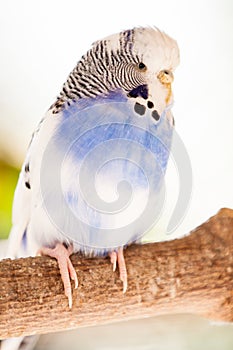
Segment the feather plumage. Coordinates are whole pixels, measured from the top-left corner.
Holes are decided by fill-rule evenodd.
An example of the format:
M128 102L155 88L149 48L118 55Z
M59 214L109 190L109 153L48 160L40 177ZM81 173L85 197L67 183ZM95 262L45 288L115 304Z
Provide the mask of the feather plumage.
M153 223L153 217L159 213L159 199L162 193L162 185L172 139L173 119L170 108L173 100L170 78L179 62L179 52L176 42L164 33L155 28L135 28L108 37L94 43L91 49L83 56L67 79L59 96L40 123L33 136L19 179L15 194L13 210L13 225L9 240L8 256L14 257L35 255L41 247L45 247L45 251L53 257L57 249L66 249L61 245L72 246L72 250L67 250L67 260L72 251L80 250L87 254L111 254L111 261L116 267L117 256L125 293L127 286L127 275L123 257L123 247L139 239ZM70 289L70 280L66 280L64 284L70 307L73 299L66 288ZM146 217L143 212L150 213Z

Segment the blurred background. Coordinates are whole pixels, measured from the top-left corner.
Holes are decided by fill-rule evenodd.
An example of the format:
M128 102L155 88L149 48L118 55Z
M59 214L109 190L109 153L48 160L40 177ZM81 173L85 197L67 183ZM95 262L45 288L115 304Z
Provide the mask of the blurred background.
M36 1L22 0L9 0L0 2L0 166L0 238L6 238L10 230L12 198L18 175L32 132L58 94L65 79L80 58L89 48L92 42L110 34L139 25L155 25L177 40L181 53L181 63L176 72L174 85L175 103L173 110L176 122L176 128L186 147L192 164L194 183L191 203L182 223L173 234L172 238L188 232L217 212L222 207L233 207L233 97L233 4L231 0L197 0L193 1L177 0L145 0L141 2L119 0L113 3L109 1L83 2L76 0L57 1L47 0ZM233 349L233 329L229 326L217 328L202 320L191 319L191 324L187 329L187 319L180 320L178 329L173 317L175 328L179 337L170 343L155 331L148 347L128 342L126 347L117 344L114 348L161 349L173 349L177 340L177 349L207 349L197 338L202 328L201 338L210 339L218 336L218 341L211 345L213 349ZM162 333L165 337L166 329L175 337L169 320L164 319L148 322L144 325L151 330L157 330L160 323L164 326ZM173 190L174 170L171 165L167 175L169 186L168 201L173 207L177 192ZM81 349L109 349L114 347L99 345L97 340L91 346L87 341ZM115 328L118 333L133 325L129 323ZM96 330L92 328L90 334L105 334L105 328ZM86 331L78 330L79 338L85 339ZM142 322L134 325L139 328L144 327ZM140 332L135 332L135 337L140 338ZM65 348L60 341L59 349ZM74 339L70 336L62 339ZM147 334L144 339L149 339Z

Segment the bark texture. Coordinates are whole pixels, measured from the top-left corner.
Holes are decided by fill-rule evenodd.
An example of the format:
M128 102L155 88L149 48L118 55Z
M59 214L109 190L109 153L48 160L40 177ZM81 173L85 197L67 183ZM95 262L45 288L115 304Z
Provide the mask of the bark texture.
M84 326L107 323L115 321L147 317L164 314L181 313L194 313L213 320L220 320L233 323L233 209L221 209L219 213L183 238L165 242L131 246L125 250L125 256L128 272L128 289L126 294L122 294L122 284L119 278L118 272L112 272L112 267L108 258L96 258L88 259L78 254L72 256L72 261L77 271L79 280L79 286L77 290L73 290L73 308L69 309L67 299L64 295L63 288L56 260L46 257L40 257L11 260L7 259L0 261L0 339L16 336L54 332Z

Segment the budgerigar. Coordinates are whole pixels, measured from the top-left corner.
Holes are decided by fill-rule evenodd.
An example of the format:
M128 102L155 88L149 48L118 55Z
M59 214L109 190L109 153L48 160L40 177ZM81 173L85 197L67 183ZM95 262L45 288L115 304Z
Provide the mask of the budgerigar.
M173 73L179 62L179 53L177 42L156 28L139 27L112 35L94 43L90 50L83 56L69 76L58 98L50 108L34 133L22 168L15 194L13 209L13 226L9 240L8 256L15 257L43 254L56 258L58 262L69 306L72 307L72 294L70 278L78 287L78 277L69 257L73 253L80 251L90 256L109 255L114 271L118 263L120 278L123 283L123 292L127 291L127 271L122 248L133 242L139 241L143 234L151 228L158 211L156 204L159 200L170 149L174 124L171 109L173 101L172 89Z

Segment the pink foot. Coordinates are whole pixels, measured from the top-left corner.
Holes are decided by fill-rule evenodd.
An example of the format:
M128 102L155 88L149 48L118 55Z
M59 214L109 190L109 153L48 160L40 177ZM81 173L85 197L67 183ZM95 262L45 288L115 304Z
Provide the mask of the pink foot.
M114 251L109 254L110 256L111 263L113 264L113 271L115 271L117 262L118 262L118 265L120 274L120 278L123 283L123 293L125 293L127 289L127 273L125 261L123 252L123 248L119 248L117 252Z
M73 246L71 245L67 248L62 244L61 243L57 243L54 249L43 247L38 251L39 256L40 255L47 255L49 256L57 259L60 271L61 277L63 282L65 293L68 299L69 307L72 308L72 292L70 278L75 282L75 290L78 286L78 280L76 272L74 268L70 259L70 256L73 252Z

